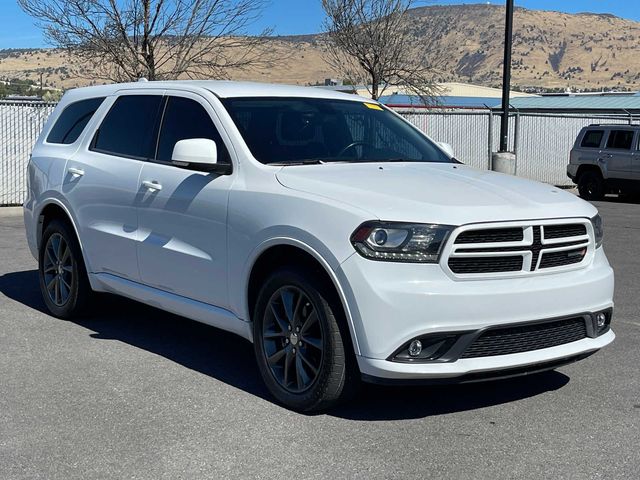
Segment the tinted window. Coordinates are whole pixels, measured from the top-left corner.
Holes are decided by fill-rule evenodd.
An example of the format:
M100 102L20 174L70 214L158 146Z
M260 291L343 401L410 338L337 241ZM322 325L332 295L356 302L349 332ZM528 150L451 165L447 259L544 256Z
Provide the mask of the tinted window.
M110 110L96 133L93 144L93 149L122 156L142 159L152 157L155 137L155 124L160 105L163 97L156 95L131 95L119 97Z
M52 128L46 140L48 143L65 144L72 144L77 140L87 124L104 100L104 96L99 98L93 98L76 102L69 105L65 108Z
M634 131L630 130L610 130L609 137L607 143L607 148L616 149L630 150L632 143L634 135Z
M263 163L293 163L303 161L330 161L353 162L378 161L453 162L440 149L405 121L376 104L356 101L307 98L233 98L222 100L255 158Z
M588 148L599 148L601 143L602 138L604 134L604 130L590 130L585 133L582 142L580 146Z
M209 115L202 105L191 99L180 97L169 97L163 118L156 159L161 161L170 162L174 147L179 140L198 138L210 139L216 142L219 163L229 163L229 154L218 132Z

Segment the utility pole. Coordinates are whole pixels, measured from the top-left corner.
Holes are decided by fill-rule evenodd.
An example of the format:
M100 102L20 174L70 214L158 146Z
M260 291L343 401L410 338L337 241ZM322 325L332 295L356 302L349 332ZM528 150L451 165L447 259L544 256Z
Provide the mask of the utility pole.
M513 26L513 22L514 0L506 0L506 11L505 32L504 53L503 76L502 101L502 112L500 138L500 152L507 152L508 146L509 113L510 95L511 71L512 42Z

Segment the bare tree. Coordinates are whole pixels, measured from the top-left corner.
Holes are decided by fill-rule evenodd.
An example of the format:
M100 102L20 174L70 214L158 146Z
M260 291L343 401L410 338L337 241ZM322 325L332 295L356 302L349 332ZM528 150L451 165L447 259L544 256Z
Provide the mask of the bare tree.
M371 97L375 99L379 98L388 86L402 86L406 90L422 97L425 102L433 102L438 91L433 70L428 65L419 49L420 44L410 32L406 12L413 4L412 0L321 0L326 15L325 26L327 33L326 49L329 63L349 81L366 85Z
M245 29L256 20L265 4L265 0L17 0L24 11L35 18L44 29L47 40L55 46L66 49L84 67L90 67L92 77L113 81L129 81L144 77L150 80L205 77L228 78L230 70L243 70L270 66L275 57L267 47L265 40L270 31L265 31L259 36L248 36Z

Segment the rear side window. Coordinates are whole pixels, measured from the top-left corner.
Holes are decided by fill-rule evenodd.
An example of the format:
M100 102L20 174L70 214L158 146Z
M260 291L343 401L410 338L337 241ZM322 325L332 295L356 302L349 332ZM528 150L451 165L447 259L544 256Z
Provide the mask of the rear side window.
M217 145L218 163L230 163L229 155L223 141L210 116L203 106L191 99L180 97L168 97L160 134L156 159L163 162L170 162L175 144L181 140L199 138L212 139Z
M74 143L79 137L87 124L104 100L104 97L82 100L68 105L61 113L51 130L46 140L49 143L68 145Z
M607 148L614 149L630 150L631 148L634 135L634 131L630 130L611 130L608 139L607 144Z
M159 95L126 95L118 98L104 119L93 139L92 149L101 152L136 159L145 159L153 156L156 121L163 97Z
M604 134L604 130L590 130L585 133L581 143L581 147L590 148L599 148Z

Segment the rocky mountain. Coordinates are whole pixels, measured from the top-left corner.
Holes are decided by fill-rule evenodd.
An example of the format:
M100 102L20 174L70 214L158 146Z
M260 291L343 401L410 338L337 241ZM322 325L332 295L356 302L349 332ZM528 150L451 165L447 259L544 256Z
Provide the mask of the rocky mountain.
M605 14L568 14L552 11L541 11L516 8L514 22L513 85L524 89L551 88L564 89L568 87L580 89L640 89L640 23ZM497 87L501 82L503 45L504 7L481 4L467 5L421 7L410 10L409 28L417 43L424 46L425 59L437 67L439 77L444 81L462 81ZM288 61L268 71L229 72L230 78L301 84L312 84L337 75L324 60L319 35L300 35L287 37L272 37L273 48L281 50ZM90 72L85 72L86 78L75 78L70 74L69 60L61 51L50 49L0 51L0 78L14 78L38 80L41 72L45 83L53 87L66 88L93 83Z

